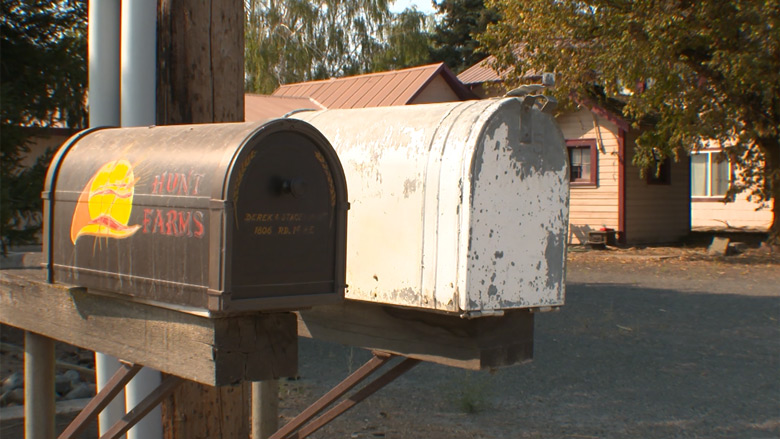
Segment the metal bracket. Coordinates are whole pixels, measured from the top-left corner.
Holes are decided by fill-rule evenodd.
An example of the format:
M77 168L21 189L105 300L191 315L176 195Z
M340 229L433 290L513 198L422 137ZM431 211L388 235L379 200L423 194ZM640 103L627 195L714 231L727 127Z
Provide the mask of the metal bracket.
M406 358L350 396L339 403L312 421L311 420L345 394L398 355L379 352L373 352L373 357L361 367L272 435L269 439L299 439L306 438L338 417L420 363L421 360Z
M122 362L120 368L100 391L76 417L60 435L57 439L73 439L86 428L89 423L94 420L97 416L117 395L132 378L142 369L141 365ZM163 380L161 384L106 432L100 439L117 439L123 435L136 424L179 385L184 379L176 376L170 375Z

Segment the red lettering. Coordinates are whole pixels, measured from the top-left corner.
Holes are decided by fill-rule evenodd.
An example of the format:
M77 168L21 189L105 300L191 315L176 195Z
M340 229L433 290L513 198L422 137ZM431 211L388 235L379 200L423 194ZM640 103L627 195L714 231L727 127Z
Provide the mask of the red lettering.
M152 233L156 233L165 234L164 221L163 215L161 210L156 210L156 215L155 219ZM159 228L159 233L158 231Z
M190 179L193 172L192 169L189 173L189 175L185 177L185 175L181 173L181 183L178 190L177 194L189 195L189 179Z
M178 181L178 175L180 174L170 173L168 176L166 188L168 194L174 193L176 189L176 185Z
M176 210L171 209L167 212L166 233L168 235L174 235L178 236L178 232L177 223L178 214Z
M164 172L163 174L155 176L153 184L153 188L152 193L154 194L163 192L163 182L166 176L167 172Z
M204 216L203 212L199 211L195 211L192 216L193 221L195 229L193 233L194 237L199 238L204 237L205 229L203 224Z
M153 209L146 208L145 210L144 208L143 225L143 229L142 233L146 234L149 232L148 227L151 221L150 217L153 211Z
M192 194L193 196L199 194L199 188L201 180L203 176L202 174L196 174L195 177L195 182Z
M193 233L190 227L192 215L190 211L183 211L178 213L179 223L178 236L185 236L192 237Z

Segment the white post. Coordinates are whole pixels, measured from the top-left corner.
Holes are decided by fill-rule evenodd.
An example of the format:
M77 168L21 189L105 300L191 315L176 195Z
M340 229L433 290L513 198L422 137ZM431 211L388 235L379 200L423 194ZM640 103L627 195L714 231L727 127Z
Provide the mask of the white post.
M157 4L156 0L124 0L121 7L121 127L155 125L156 97L156 22ZM161 372L145 368L126 386L126 404L129 409L133 408L161 383ZM161 411L159 405L127 433L128 439L163 439Z
M251 436L252 439L267 439L278 430L278 413L279 387L278 380L269 379L264 381L256 382L252 382L252 396L251 417L252 415Z
M120 46L119 38L120 16L120 0L90 0L88 7L88 87L89 125L93 127L100 126L120 126L119 61ZM100 437L125 415L124 391L122 392L99 414L98 426ZM106 354L95 353L97 391L101 390L119 368L119 360Z

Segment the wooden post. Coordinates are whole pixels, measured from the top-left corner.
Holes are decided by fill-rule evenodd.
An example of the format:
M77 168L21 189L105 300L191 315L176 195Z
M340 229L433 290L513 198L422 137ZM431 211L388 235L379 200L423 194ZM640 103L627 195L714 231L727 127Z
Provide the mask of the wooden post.
M244 120L243 76L244 68L244 5L242 0L158 0L158 36L157 125L193 123L232 122ZM236 438L250 436L250 387L248 383L216 388L186 381L163 404L164 438L213 437Z
M24 389L25 439L54 439L55 435L55 356L54 341L47 337L31 332L25 331L24 379Z
M278 430L278 405L279 385L277 380L269 380L265 381L257 382L252 383L252 439L268 439L272 434Z

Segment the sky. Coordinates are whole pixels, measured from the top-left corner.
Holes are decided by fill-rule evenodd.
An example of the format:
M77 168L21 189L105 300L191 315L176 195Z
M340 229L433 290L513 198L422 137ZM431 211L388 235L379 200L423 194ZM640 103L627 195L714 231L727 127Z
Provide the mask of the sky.
M431 0L396 0L390 7L391 12L400 12L409 7L416 6L418 11L428 14L434 13L434 8Z

